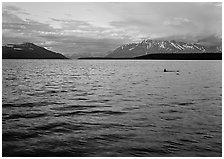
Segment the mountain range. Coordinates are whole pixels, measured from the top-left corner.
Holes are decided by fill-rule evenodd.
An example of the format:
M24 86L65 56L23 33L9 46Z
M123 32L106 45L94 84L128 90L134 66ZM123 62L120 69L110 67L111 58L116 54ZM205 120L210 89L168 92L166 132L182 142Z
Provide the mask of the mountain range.
M176 54L181 53L179 54L188 53L220 53L222 52L222 48L221 44L215 45L207 45L202 43L205 41L200 41L196 43L194 43L182 42L173 40L169 41L165 40L154 40L148 39L138 43L132 43L123 45L119 47L106 56L104 57L109 58L131 58L152 54Z
M23 43L21 44L8 44L4 46L2 46L2 58L5 59L66 59L68 58L59 53L56 53L52 51L46 49L42 47L36 45L32 43Z
M205 53L210 54L209 57L216 53L222 53L222 45L221 38L219 39L212 37L201 39L194 43L190 42L184 42L172 40L154 40L150 39L139 42L126 44L121 46L117 48L113 51L109 51L106 56L99 58L108 58L106 59L115 58L154 58L158 58L156 57L162 58L166 56L171 57L168 54L178 55L178 59L185 54L197 54L199 53L204 55ZM68 59L63 54L57 53L36 45L32 43L26 42L28 43L16 44L9 44L2 46L2 58L5 59ZM92 56L88 58L98 58ZM201 59L201 54L200 57Z

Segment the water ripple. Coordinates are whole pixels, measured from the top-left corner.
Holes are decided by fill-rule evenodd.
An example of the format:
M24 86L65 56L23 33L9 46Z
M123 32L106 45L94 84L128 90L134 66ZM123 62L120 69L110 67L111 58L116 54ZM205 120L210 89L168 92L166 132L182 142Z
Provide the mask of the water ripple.
M2 71L2 157L101 157L177 157L200 157L205 156L222 157L222 72L221 61L163 61L113 60L109 61L99 60L3 60ZM182 71L180 75L170 74L164 74L163 68Z

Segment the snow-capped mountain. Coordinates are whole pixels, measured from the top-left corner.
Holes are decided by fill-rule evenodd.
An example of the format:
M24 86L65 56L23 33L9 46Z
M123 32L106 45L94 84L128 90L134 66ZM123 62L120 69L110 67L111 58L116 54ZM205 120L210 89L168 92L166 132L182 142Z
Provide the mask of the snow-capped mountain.
M149 54L176 53L219 53L222 51L221 46L222 45L214 46L205 46L198 43L189 43L176 41L172 40L172 41L152 40L143 40L143 41L139 43L135 43L127 44L121 46L105 57L120 58L125 58L136 57Z

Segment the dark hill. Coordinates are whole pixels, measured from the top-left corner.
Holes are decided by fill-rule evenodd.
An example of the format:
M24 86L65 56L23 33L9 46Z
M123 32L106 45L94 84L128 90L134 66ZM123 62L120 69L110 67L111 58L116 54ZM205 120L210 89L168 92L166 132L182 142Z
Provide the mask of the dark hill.
M149 59L154 60L152 59L157 60L222 60L222 53L177 53L179 54L172 53L168 53L166 54L150 54L136 57L133 59Z
M2 46L2 58L5 59L66 59L68 58L62 55L63 54L56 53L52 51L46 49L42 47L36 45L32 43L25 43L21 44L8 44L4 46Z

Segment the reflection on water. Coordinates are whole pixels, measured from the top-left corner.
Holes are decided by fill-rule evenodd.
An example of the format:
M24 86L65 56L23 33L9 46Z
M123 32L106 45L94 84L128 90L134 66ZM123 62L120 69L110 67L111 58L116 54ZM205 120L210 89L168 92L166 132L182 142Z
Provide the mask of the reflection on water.
M73 60L3 60L2 93L2 136L3 156L222 156L221 128L222 110L221 105L222 91L221 76L221 61L123 61L85 60L81 61ZM180 70L179 74L172 72L163 72L164 68L171 70Z

